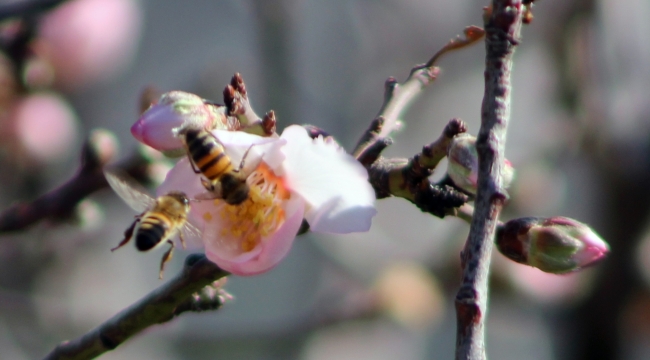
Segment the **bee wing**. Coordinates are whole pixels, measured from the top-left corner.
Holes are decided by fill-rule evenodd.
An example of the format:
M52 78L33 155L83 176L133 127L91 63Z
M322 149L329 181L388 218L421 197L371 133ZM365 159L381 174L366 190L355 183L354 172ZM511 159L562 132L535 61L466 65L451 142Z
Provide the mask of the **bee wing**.
M188 249L195 250L203 247L202 235L202 231L188 221L186 221L184 225L180 228L186 241Z
M125 173L120 172L116 170L105 170L104 173L106 179L111 187L119 196L126 203L133 209L138 212L144 212L144 211L152 208L155 204L156 200L148 194L147 190L145 189Z

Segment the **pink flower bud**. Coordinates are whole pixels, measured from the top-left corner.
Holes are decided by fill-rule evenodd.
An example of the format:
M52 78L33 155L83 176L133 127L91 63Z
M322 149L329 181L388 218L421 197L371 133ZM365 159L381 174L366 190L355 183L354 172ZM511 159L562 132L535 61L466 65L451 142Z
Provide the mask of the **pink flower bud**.
M561 217L544 218L529 217L511 220L497 230L496 245L500 252L513 261L535 267L546 272L559 274L579 270L602 260L609 251L609 245L588 226L573 219Z
M478 177L478 155L476 147L476 137L464 133L455 136L450 145L447 154L449 162L447 172L450 177L456 186L471 194L476 194ZM503 170L503 187L508 188L513 180L514 174L514 169L509 161L505 159L505 166Z
M184 148L181 140L175 136L173 129L190 123L196 126L212 129L225 129L226 120L223 109L209 103L197 95L180 91L172 91L162 95L158 103L153 105L141 115L137 122L131 128L131 133L137 140L155 149L162 151L171 151Z

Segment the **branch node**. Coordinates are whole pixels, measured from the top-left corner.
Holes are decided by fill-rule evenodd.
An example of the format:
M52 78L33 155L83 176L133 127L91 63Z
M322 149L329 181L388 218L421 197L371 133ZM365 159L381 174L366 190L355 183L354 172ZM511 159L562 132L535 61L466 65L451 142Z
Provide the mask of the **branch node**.
M465 122L462 120L458 118L452 118L448 123L445 128L444 131L444 136L450 138L452 138L458 134L467 132L468 128Z
M387 79L384 86L385 90L384 97L385 95L385 101L387 101L392 97L399 86L397 81L396 78L391 76L391 77L387 78Z
M363 166L367 168L375 162L380 156L382 151L393 143L393 139L388 137L389 138L381 138L376 141L368 146L359 154L358 153L357 159Z
M262 126L263 130L268 137L276 132L276 126L277 122L274 110L269 110L265 115L262 121Z
M236 72L233 76L230 83L234 90L241 94L246 100L247 97L247 92L243 78L240 73Z
M372 120L368 128L359 140L353 153L354 157L361 162L369 165L376 160L382 150L393 143L391 138L379 136L385 124L385 119L383 116L379 116ZM378 150L376 157L369 163L370 159L362 159L362 156L371 154ZM376 142L383 142L383 144L376 144Z
M481 309L477 303L477 294L473 289L463 286L458 292L455 299L455 304L457 315L458 328L466 334L471 330L472 326L480 323L482 319Z

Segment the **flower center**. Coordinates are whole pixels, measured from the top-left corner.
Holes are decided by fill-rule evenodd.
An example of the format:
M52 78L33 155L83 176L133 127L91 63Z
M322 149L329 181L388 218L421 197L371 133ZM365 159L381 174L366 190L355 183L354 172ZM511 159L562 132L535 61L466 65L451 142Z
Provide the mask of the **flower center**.
M221 200L215 200L215 205L223 205L218 215L229 224L220 231L223 237L240 239L239 246L241 251L246 252L253 250L261 241L263 237L267 237L279 228L285 222L285 212L281 205L290 195L283 185L282 180L273 173L265 164L261 163L256 170L251 173L247 179L247 183L250 189L248 199L237 205L226 204Z

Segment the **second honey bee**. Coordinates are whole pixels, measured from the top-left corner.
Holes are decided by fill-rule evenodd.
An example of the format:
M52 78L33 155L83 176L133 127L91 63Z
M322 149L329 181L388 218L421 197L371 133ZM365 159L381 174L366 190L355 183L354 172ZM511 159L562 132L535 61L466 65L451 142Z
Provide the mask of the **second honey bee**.
M190 162L195 173L203 175L201 179L203 185L211 194L213 198L220 198L230 205L238 205L248 199L250 188L246 181L249 173L243 170L244 164L249 148L244 154L240 163L237 168L233 164L232 160L226 153L224 147L214 135L205 129L199 128L187 127L178 129L176 133L181 139L185 145Z
M140 213L134 222L124 233L124 238L111 252L127 244L131 239L135 237L135 246L140 251L148 251L159 247L166 243L171 246L163 255L160 266L159 278L162 279L165 265L171 260L175 246L172 240L177 234L180 238L182 246L186 248L184 234L199 237L200 231L186 220L190 209L190 200L183 192L173 191L154 199L132 179L125 175L110 171L105 171L105 176L112 189L132 208Z

